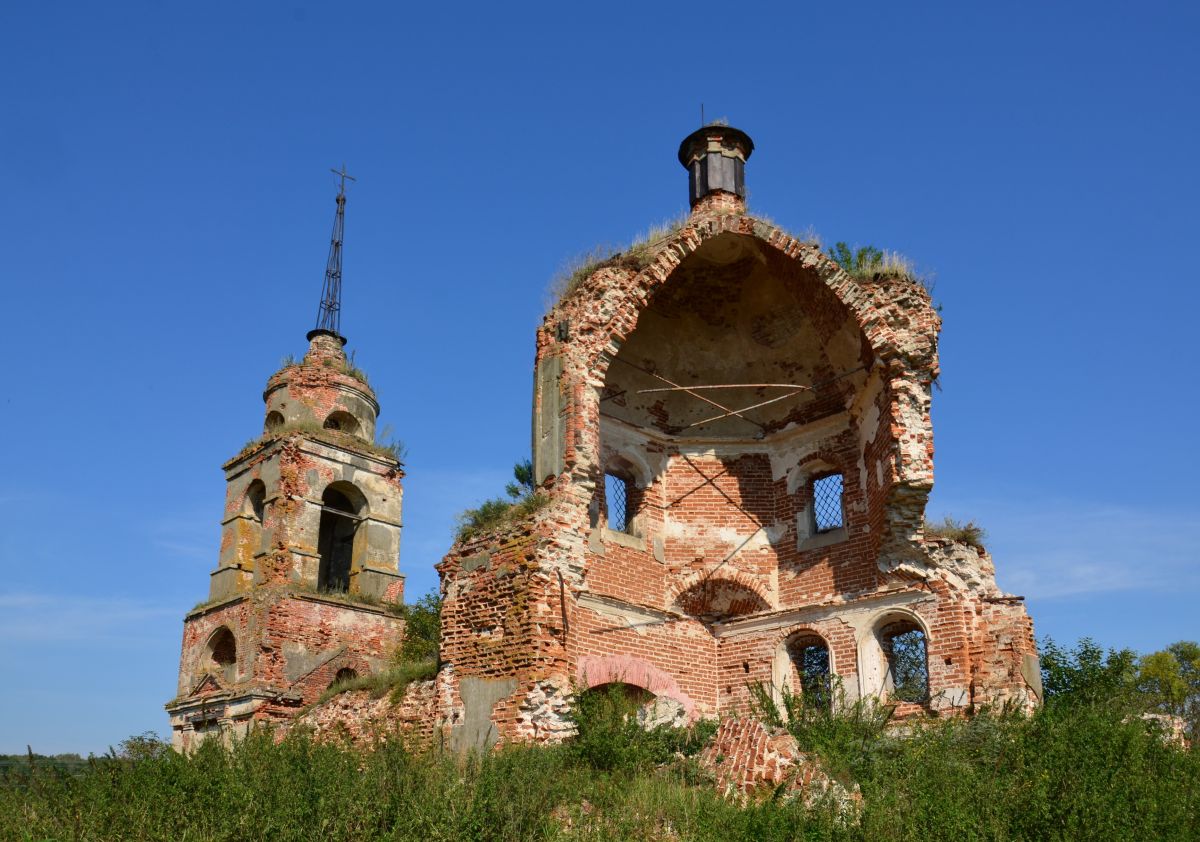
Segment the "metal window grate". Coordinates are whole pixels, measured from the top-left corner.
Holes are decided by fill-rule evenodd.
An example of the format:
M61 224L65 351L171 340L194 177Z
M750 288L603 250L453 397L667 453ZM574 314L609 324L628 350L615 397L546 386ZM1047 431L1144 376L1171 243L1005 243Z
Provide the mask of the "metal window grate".
M609 529L614 531L629 532L628 491L628 481L620 476L609 474L605 474L605 495L607 511L607 524Z
M881 643L887 660L888 676L891 686L893 700L920 703L928 701L928 683L927 649L924 633L919 629L901 626L883 630Z
M827 532L844 526L843 505L843 475L833 474L813 481L813 500L815 527L817 533Z

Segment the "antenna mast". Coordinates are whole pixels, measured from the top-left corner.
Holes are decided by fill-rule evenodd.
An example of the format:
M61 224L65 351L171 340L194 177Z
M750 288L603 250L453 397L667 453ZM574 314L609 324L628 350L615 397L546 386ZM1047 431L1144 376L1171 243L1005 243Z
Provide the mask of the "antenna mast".
M348 175L344 164L341 170L330 169L340 178L339 189L336 199L336 212L324 280L322 295L315 331L327 332L341 338L340 325L343 233L344 229L345 187L346 180L355 181L354 177Z

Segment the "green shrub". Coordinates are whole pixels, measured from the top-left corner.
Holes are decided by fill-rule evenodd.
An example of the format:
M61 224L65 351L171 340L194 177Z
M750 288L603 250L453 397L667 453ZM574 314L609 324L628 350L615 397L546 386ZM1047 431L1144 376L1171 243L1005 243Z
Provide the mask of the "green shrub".
M514 481L507 484L505 490L508 498L493 498L485 501L476 508L463 511L457 517L456 537L460 541L525 519L549 503L549 497L538 489L533 480L533 470L531 460L515 463L513 470Z
M439 592L431 591L420 597L414 604L402 606L399 613L406 620L404 641L398 652L398 657L401 662L438 662L440 646L440 621L441 599Z
M1089 638L1083 638L1072 648L1064 648L1048 637L1042 641L1040 648L1040 664L1046 701L1049 706L1076 707L1088 705L1101 705L1126 711L1132 710L1139 705L1135 693L1137 655L1130 649L1106 651Z
M575 694L571 712L577 733L569 743L575 755L588 765L598 770L634 772L672 761L678 753L686 757L698 753L713 735L717 726L714 720L702 720L689 727L681 728L663 724L650 729L643 726L638 715L647 700L623 684L616 683Z
M822 759L833 774L846 783L852 778L852 770L863 753L884 736L894 707L881 704L873 697L848 702L839 677L834 675L827 695L795 694L787 687L780 688L777 700L766 685L757 683L750 686L752 712L768 724L786 728L796 740L801 751L814 753Z

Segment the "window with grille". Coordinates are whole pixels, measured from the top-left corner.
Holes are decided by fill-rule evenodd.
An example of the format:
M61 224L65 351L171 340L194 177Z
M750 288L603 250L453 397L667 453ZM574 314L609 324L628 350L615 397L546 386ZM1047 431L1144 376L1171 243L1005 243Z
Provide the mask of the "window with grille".
M610 530L628 533L632 527L633 513L630 509L630 480L614 474L605 474L605 497L607 512L607 525Z
M839 473L825 476L814 480L812 488L813 492L813 508L815 533L829 532L844 526L843 503L843 475Z
M897 622L886 627L880 631L880 642L886 661L887 673L886 682L893 700L925 704L929 697L929 682L926 639L923 631L912 622Z

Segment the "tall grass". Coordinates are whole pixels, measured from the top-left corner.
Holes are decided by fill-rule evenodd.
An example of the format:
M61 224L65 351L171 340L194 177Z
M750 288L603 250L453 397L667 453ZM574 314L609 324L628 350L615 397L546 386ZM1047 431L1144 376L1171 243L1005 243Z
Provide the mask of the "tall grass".
M1113 839L1195 840L1200 837L1200 751L1167 746L1151 725L1101 701L1052 702L1030 717L1002 711L908 726L904 735L888 731L869 707L839 715L823 708L788 717L787 725L806 748L850 775L860 786L865 801L858 823L839 822L836 816L769 799L745 808L723 801L686 755L696 746L695 732L639 731L617 700L602 697L579 708L579 738L563 747L509 747L480 757L412 752L396 741L366 751L317 743L298 733L277 743L262 731L228 748L210 741L188 756L178 755L152 740L136 740L74 772L48 763L16 764L0 775L0 840L603 840L1046 840Z

